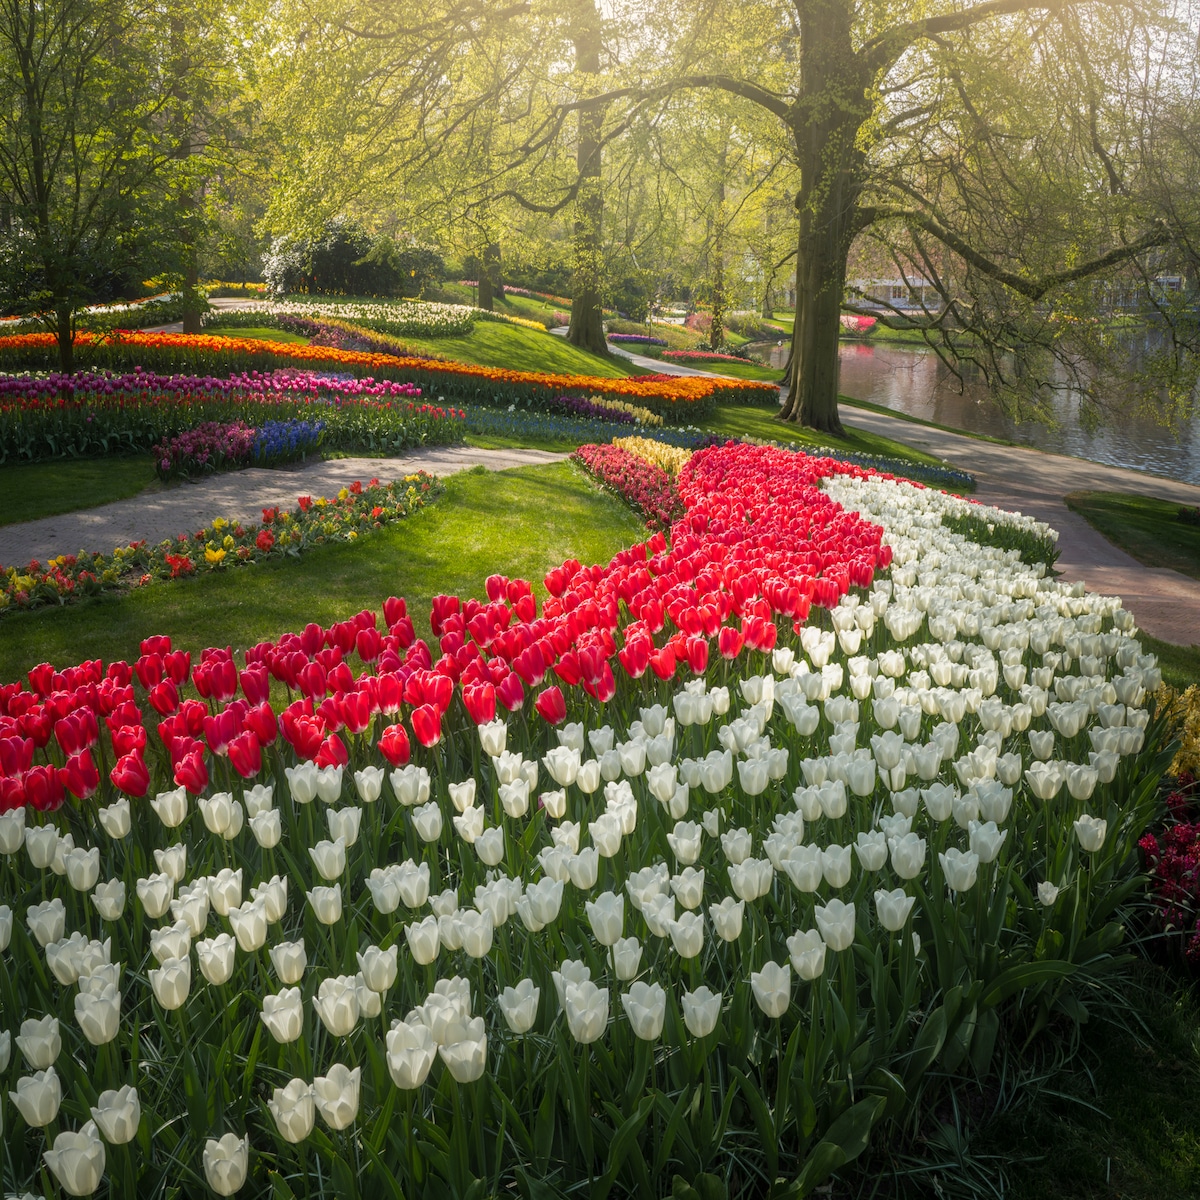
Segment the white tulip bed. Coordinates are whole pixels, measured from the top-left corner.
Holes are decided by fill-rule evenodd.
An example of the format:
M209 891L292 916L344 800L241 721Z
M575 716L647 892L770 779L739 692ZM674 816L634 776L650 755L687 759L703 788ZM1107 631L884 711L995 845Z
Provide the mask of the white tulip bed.
M892 563L796 624L772 601L771 633L691 675L681 642L677 674L596 674L591 691L564 686L567 717L556 724L549 670L540 700L473 721L457 688L430 730L427 695L373 707L367 727L324 741L318 766L281 737L263 745L261 767L243 779L227 754L204 747L209 785L177 786L142 686L148 795L120 794L105 773L129 747L105 719L104 688L61 677L29 703L13 686L0 691L0 761L8 778L65 761L55 739L22 761L23 714L54 709L69 688L99 698L98 787L50 812L9 803L0 818L0 1184L11 1194L485 1197L498 1194L764 1195L773 1183L802 1197L909 1117L950 1074L987 1076L1001 1044L1076 1010L1120 947L1120 907L1137 882L1136 843L1153 813L1167 735L1150 699L1161 679L1120 602L1056 580L1007 551L969 542L942 522L966 512L1044 540L1045 527L925 489L773 450L700 451L680 476L688 514L674 532L675 559L651 546L604 570L566 564L568 579L591 584L604 627L603 581L702 552L715 564L725 550L696 518L703 463L721 461L745 522L771 525L774 502L853 514L882 527ZM756 564L745 557L710 589L722 622L753 621L759 588L734 587ZM237 703L228 696L203 702L210 718ZM319 694L308 711L339 732ZM616 639L634 623L625 593Z

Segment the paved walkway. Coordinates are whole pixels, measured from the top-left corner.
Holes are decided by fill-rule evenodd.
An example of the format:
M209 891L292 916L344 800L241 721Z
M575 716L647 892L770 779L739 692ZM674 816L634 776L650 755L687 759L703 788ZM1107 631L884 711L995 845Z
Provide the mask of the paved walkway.
M350 458L308 463L285 469L251 468L150 491L132 498L91 509L0 527L0 564L20 565L82 550L103 552L144 539L154 544L197 529L218 517L247 522L260 522L263 507L295 507L299 495L329 496L353 482L377 478L386 483L421 469L442 477L480 464L492 470L563 460L567 455L534 450L490 450L467 447L435 447L388 459Z
M1148 568L1117 548L1065 505L1062 498L1073 491L1101 491L1148 495L1179 504L1200 505L1200 487L1136 471L1024 447L1002 445L843 404L840 414L845 425L883 435L944 459L977 477L976 500L1008 510L1027 513L1060 530L1058 570L1069 580L1082 579L1091 591L1120 595L1143 629L1157 639L1179 645L1200 644L1200 582L1170 570Z

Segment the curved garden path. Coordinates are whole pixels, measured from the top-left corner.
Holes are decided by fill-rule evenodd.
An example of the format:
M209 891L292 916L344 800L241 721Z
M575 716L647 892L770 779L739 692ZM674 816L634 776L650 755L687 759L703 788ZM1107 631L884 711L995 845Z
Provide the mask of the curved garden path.
M560 461L568 455L526 449L492 450L457 446L424 448L398 458L349 458L311 462L284 469L251 468L144 492L138 496L97 507L0 527L0 565L20 565L82 550L110 553L114 548L145 539L152 544L195 530L218 517L245 522L259 522L263 507L294 507L299 495L330 496L351 483L376 478L385 483L420 470L442 477L479 465L494 470Z

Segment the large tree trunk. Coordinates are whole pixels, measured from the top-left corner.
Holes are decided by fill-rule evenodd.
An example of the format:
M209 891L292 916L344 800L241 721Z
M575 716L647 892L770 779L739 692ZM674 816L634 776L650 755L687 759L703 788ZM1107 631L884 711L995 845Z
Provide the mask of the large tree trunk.
M789 393L781 417L827 433L843 433L838 413L838 340L848 252L857 229L857 204L862 188L863 153L856 143L860 129L871 113L871 78L854 55L847 7L836 0L817 0L806 6L802 32L802 93L799 111L803 116L794 129L801 172L801 186L797 201L799 228L796 283L796 311L787 383Z
M73 308L69 305L59 305L56 309L56 331L59 360L59 369L62 374L69 375L74 372L74 331Z
M713 257L712 265L713 283L712 302L713 308L709 339L710 350L715 352L721 348L725 339L725 317L728 307L728 297L726 285L725 235L725 184L726 150L723 145L717 161L718 172L716 224L712 253Z
M567 338L572 344L599 354L607 353L603 324L601 285L603 265L601 240L603 205L601 170L603 109L580 111L578 127L577 166L580 183L575 209L573 302ZM581 0L575 7L572 37L575 45L577 70L584 74L600 74L601 17L593 0Z
M484 310L493 311L495 299L504 296L501 281L501 249L498 242L489 242L484 248L480 261L478 285L478 307Z

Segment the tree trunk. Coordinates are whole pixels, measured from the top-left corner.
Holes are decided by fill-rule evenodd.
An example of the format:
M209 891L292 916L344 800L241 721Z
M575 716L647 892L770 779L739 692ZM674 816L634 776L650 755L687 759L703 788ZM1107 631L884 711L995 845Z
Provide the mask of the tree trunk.
M69 305L59 305L56 309L56 330L60 372L65 375L74 374L74 331L73 308Z
M801 171L801 186L797 201L799 228L796 280L796 309L787 385L789 393L780 416L826 433L843 433L838 413L838 341L848 253L857 229L857 204L863 181L863 152L856 143L859 132L872 113L869 91L874 81L856 58L850 36L850 12L839 0L816 0L805 7L802 25L802 90L794 132Z
M713 280L712 299L713 312L709 335L709 349L714 352L720 349L725 339L724 317L728 307L728 297L726 288L725 229L724 211L726 194L725 177L727 158L727 145L723 143L716 164L718 175L716 198L715 227L712 252L712 276Z
M200 334L202 330L201 313L199 305L199 278L196 248L193 244L188 247L184 279L184 286L182 332L186 334ZM193 201L188 207L189 211L194 205Z
M487 264L483 258L479 259L477 286L477 308L486 311L493 311L494 305L492 282Z
M603 324L601 285L603 268L601 239L603 206L601 170L603 110L592 109L580 111L578 126L577 165L580 185L575 207L573 301L567 340L577 346L599 354L607 353ZM575 45L577 70L583 74L600 74L601 20L594 0L581 0L575 7L572 37Z
M479 292L479 307L487 311L493 311L495 299L503 297L503 289L501 281L501 250L499 242L489 242L484 248L480 261L478 286Z

